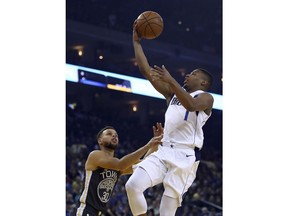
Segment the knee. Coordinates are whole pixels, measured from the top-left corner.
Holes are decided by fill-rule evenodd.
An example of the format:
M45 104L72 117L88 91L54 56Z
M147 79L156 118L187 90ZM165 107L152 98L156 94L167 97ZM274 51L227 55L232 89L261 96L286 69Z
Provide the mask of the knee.
M137 169L130 177L127 182L126 181L125 187L127 194L136 194L143 193L147 188L152 186L151 184L151 180L149 176L144 169L140 168L142 169Z
M131 180L131 176L126 183L125 186L125 190L126 188L127 193L131 193L135 192L135 188L136 188L138 187L134 184L132 178Z

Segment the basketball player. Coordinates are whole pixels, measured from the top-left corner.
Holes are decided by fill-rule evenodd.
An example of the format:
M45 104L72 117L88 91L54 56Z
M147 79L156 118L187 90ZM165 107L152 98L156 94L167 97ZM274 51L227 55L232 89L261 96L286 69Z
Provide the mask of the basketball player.
M118 145L119 139L116 131L112 126L107 126L100 130L97 135L97 140L101 150L95 150L90 153L85 164L85 175L83 191L79 201L80 205L77 210L76 216L99 216L106 210L106 205L109 200L120 175L128 174L132 174L132 165L138 162L145 153L153 152L155 148L159 145L163 136L163 129L161 123L157 123L153 128L154 137L144 146L120 159L114 157L114 152Z
M160 205L160 216L171 216L175 215L177 209L181 204L183 195L192 184L195 178L199 162L200 152L204 140L202 127L211 115L214 100L211 94L207 93L212 83L212 76L206 70L198 68L185 76L183 87L173 78L164 66L151 68L149 65L140 43L140 37L135 29L137 24L135 20L133 28L133 43L135 55L140 71L150 82L158 92L162 94L166 99L168 107L165 114L164 133L161 146L159 145L158 150L151 154L138 164L125 186L127 193L130 207L133 215L146 215L147 209L147 204L143 192L148 188L163 183L164 189Z

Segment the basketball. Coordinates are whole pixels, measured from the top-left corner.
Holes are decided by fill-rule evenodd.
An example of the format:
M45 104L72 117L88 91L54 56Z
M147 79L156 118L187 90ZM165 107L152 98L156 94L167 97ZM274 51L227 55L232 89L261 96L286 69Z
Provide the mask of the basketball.
M164 25L162 17L156 12L152 11L145 11L139 15L136 21L137 22L137 26L136 30L140 37L147 39L154 39L160 35L162 33Z

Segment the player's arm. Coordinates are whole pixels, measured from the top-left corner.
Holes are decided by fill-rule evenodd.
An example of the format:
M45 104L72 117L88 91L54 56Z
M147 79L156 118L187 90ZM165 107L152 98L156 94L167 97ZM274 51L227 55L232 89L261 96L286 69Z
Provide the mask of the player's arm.
M196 111L205 111L209 116L209 114L212 109L214 99L211 94L207 93L200 93L197 97L193 97L180 86L176 80L175 82L171 83L171 86L176 96L179 101L185 108L187 110L191 112Z
M150 82L157 91L163 95L166 99L167 101L171 97L173 92L171 90L168 84L164 82L160 81L161 82L156 82L153 78L153 71L151 71L151 68L145 55L142 47L140 43L141 38L138 35L136 29L137 22L135 20L133 27L133 44L135 55L136 60L140 71L143 76L150 81Z
M128 168L140 160L140 159L149 149L150 148L161 143L162 136L158 136L160 137L153 137L146 145L131 153L119 159L115 157L112 157L105 152L103 151L94 151L89 154L86 165L85 164L86 169L93 170L99 167L121 171L126 169Z
M150 148L149 149L144 156L142 160L140 159L134 164L126 169L121 171L121 175L132 174L133 172L133 165L134 165L141 162L143 160L149 155L158 150L158 145L156 146L154 146Z
M133 169L131 165L130 167L129 167L126 169L121 171L120 175L128 175L133 173Z
M205 111L208 115L212 109L214 99L211 94L207 93L202 93L198 95L199 96L193 98L189 93L182 88L176 80L172 77L167 69L163 65L161 68L157 66L155 66L152 70L156 73L153 75L155 80L161 80L169 84L169 85L179 101L185 108L186 109L191 112L196 111Z
M154 125L153 128L153 133L154 137L158 137L163 135L164 128L163 128L161 123L157 122L155 127ZM151 147L150 147L148 151L146 153L143 158L144 159L149 155L154 152L158 150L158 146L160 145L155 145ZM133 170L132 166L126 169L121 172L121 175L130 174L134 171ZM134 164L136 164L142 161L140 158L139 161Z
M164 128L163 128L161 123L159 122L157 122L155 127L154 125L153 128L153 133L154 137L157 137L163 135ZM154 145L156 146L151 147L146 153L144 156L144 159L148 156L159 149L158 148L159 145Z
M193 97L188 93L176 82L171 85L177 98L181 104L185 107L185 109L191 112L196 111L205 111L207 115L209 115L212 109L214 99L211 94L207 93L200 93L197 97Z

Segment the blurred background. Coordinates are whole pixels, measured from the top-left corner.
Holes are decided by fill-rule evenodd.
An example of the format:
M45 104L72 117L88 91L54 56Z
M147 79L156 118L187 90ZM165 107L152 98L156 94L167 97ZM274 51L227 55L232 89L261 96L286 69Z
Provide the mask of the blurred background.
M128 0L124 1L102 0L68 0L66 4L66 63L135 77L142 78L135 61L132 43L132 26L135 19L143 12L149 10L156 11L162 16L164 23L164 29L161 35L153 40L143 40L142 43L144 51L151 65L165 65L175 79L182 85L186 74L199 67L207 69L214 77L214 85L210 92L222 95L222 0L181 0L177 1L151 0ZM85 160L90 151L98 147L93 135L106 125L113 125L119 133L120 141L116 156L120 157L145 144L152 136L152 126L157 122L161 122L164 126L164 116L166 109L166 101L161 99L98 87L75 82L66 81L66 216L70 216L77 203L82 187ZM204 127L205 139L202 151L202 162L199 167L196 180L185 196L182 207L178 209L177 215L193 216L204 215L222 215L222 110L213 109L213 114ZM109 204L109 210L107 215L131 215L124 186L129 176L124 176L120 179ZM159 204L163 189L161 185L145 191L149 209L149 215L159 215Z

